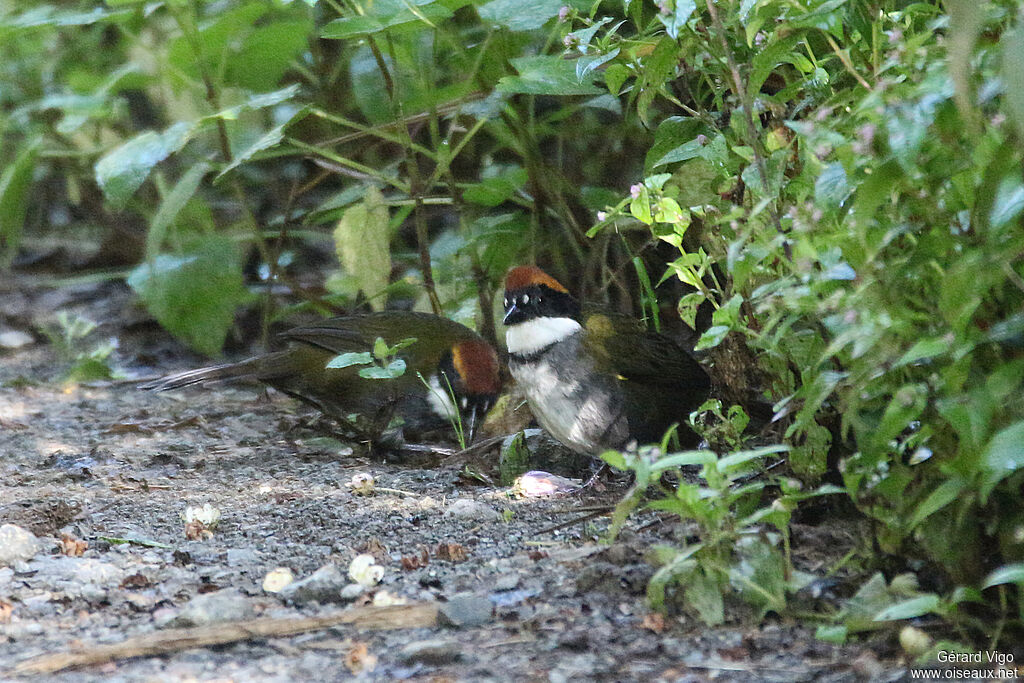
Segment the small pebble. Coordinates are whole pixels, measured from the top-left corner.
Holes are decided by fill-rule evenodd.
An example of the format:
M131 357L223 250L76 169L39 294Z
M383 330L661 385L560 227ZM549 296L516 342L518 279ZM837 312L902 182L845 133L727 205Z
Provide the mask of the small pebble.
M475 523L496 521L501 519L501 514L485 503L466 498L462 498L452 503L445 512L445 516L451 517Z
M403 646L397 655L400 660L407 663L418 662L426 664L441 665L451 663L457 660L460 655L459 646L456 641L440 639L432 639L430 640L416 641Z
M0 527L0 567L9 566L33 557L43 549L43 543L31 532L21 527L11 524L5 524Z

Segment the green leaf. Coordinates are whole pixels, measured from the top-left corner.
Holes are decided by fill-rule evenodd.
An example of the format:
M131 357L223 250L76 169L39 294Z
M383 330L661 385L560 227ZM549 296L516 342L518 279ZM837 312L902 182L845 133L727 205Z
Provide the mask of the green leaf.
M506 76L501 79L496 87L497 91L510 94L519 93L527 94L569 96L576 95L596 95L604 92L591 83L593 74L583 82L577 79L575 63L555 55L543 55L516 58L509 61L518 72L518 76Z
M820 207L837 208L847 199L851 192L845 169L841 163L833 163L825 166L815 183L815 201Z
M722 587L702 569L698 569L690 577L684 592L684 599L688 607L690 607L706 625L714 627L724 622L724 603L722 593Z
M167 230L185 205L194 195L205 174L209 171L210 167L206 162L202 161L192 166L178 181L170 192L165 195L151 221L149 230L146 237L146 259L155 259L163 246Z
M950 338L946 336L918 340L892 367L901 367L905 365L911 364L923 359L930 358L946 353L950 350Z
M848 634L847 626L841 625L821 625L816 629L815 638L824 642L840 645L845 644Z
M207 355L219 353L234 318L235 308L251 298L244 285L239 255L235 243L224 237L210 236L197 243L192 250L180 256L164 254L138 266L127 278L128 283L162 326L191 347Z
M694 348L697 351L716 347L723 341L730 331L730 327L723 325L717 325L711 327L702 334Z
M528 470L531 457L524 432L521 431L517 433L502 446L499 458L499 466L500 482L502 486L511 486L517 478Z
M989 218L992 228L999 228L1009 223L1018 217L1024 209L1024 185L1018 177L1006 177L999 185Z
M1003 566L992 572L983 580L982 587L985 588L1009 583L1020 584L1024 584L1024 563L1017 563Z
M753 460L766 458L769 455L786 452L790 449L785 445L774 445L745 451L739 451L718 459L717 463L717 467L720 472L726 473L737 467Z
M493 0L477 8L479 15L485 21L499 24L513 31L526 31L540 28L552 18L557 16L562 6L566 4L565 0Z
M604 75L606 86L610 94L617 96L620 92L623 85L629 77L631 73L627 67L621 64L615 63L608 66Z
M366 15L344 17L331 21L321 31L321 38L346 40L363 35L370 35L389 30L403 30L437 25L453 16L453 12L447 7L432 0L400 0L378 0L370 6L371 8Z
M687 21L696 9L696 5L695 0L675 0L675 10L668 15L658 14L658 19L663 23L666 28L666 32L671 38L676 39L680 30L685 27Z
M217 119L230 120L236 120L243 113L271 107L295 98L301 88L297 83L272 92L253 94L242 103L202 118L200 122L211 122Z
M385 359L390 355L390 351L386 342L382 337L377 337L374 343L373 350L373 355L376 359L381 360Z
M1019 134L1024 134L1024 28L1018 27L1001 35L999 42L1001 49L1001 75L1005 95L1004 104L1010 119L1016 126Z
M692 292L683 296L678 303L678 312L682 320L692 329L696 329L696 317L699 306L705 301L705 296L700 292Z
M287 21L277 20L254 29L245 37L237 53L228 57L225 78L226 83L254 91L277 87L294 60L298 59L307 48L312 22L308 20Z
M960 478L946 480L934 489L929 496L916 507L908 525L908 529L913 529L925 519L958 498L965 487L965 483Z
M373 363L373 356L368 352L347 352L336 356L329 361L325 367L333 369L339 369L356 365L367 365Z
M385 302L383 296L389 283L391 267L389 221L389 213L379 189L371 186L367 190L363 201L347 209L333 233L334 242L339 261L347 272L357 278L361 290L375 310L383 309Z
M468 202L488 207L498 206L514 196L518 190L526 184L527 174L525 170L517 167L496 177L488 178L479 183L471 185L464 190L463 197Z
M992 490L1004 478L1024 467L1024 421L1020 421L1003 429L993 436L982 454L980 463L983 474L983 478L980 491L983 504Z
M627 463L624 455L617 451L609 450L602 453L599 457L610 466L618 470L623 471L628 469Z
M927 594L897 603L886 608L875 615L874 621L891 621L915 618L927 614L939 612L940 598L934 594Z
M122 208L147 178L152 169L169 155L181 149L194 134L196 127L194 123L182 121L171 126L161 133L150 131L143 133L105 155L95 165L96 180L107 198L115 208Z
M690 451L674 454L661 458L654 462L651 468L651 472L659 472L678 467L693 465L708 465L716 462L716 456L712 451Z
M217 176L215 182L220 180L227 174L241 165L250 161L261 152L276 146L284 139L285 130L292 125L306 116L307 110L304 109L284 123L267 132L241 153L236 155L229 165L223 168Z
M5 168L0 178L0 270L9 268L19 249L29 202L29 191L31 187L38 149L38 142L33 140L23 147L13 162Z

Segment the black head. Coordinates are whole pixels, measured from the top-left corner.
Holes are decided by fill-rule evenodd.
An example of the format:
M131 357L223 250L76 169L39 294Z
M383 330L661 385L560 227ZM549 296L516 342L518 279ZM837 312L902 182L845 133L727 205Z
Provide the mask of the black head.
M504 303L504 324L508 326L542 317L579 319L580 308L578 303L559 282L537 267L531 266L519 266L511 270L506 277Z

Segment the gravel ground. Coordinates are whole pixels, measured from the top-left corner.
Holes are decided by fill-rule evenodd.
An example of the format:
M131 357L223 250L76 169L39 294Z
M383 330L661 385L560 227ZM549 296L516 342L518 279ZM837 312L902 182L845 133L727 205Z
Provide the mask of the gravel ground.
M65 388L58 380L60 365L48 347L36 342L0 355L0 524L10 524L8 542L0 541L0 680L14 680L13 666L37 656L113 643L162 630L242 619L308 617L396 602L439 604L442 624L382 630L345 625L89 666L35 677L63 681L203 681L394 680L821 681L896 680L903 672L889 644L837 647L813 639L813 627L775 618L757 626L738 620L713 630L684 615L661 617L648 611L642 594L651 571L641 551L652 543L672 543L682 531L652 513L635 514L614 545L601 545L607 517L543 532L578 515L576 508L616 502L625 488L621 480L580 495L549 499L516 499L501 487L480 484L462 474L462 465L428 453L404 458L369 456L326 437L322 427L310 427L307 410L285 397L247 388L218 386L152 395L120 382ZM134 333L124 291L113 285L60 292L42 290L7 298L0 313L29 329L25 310L84 310L94 319L115 320L100 331L122 338L117 362L124 368L178 369L189 361L129 340ZM805 566L827 567L825 557L842 557L844 530L799 526L795 551ZM371 554L384 575L374 587L350 587L349 564L360 554ZM184 522L185 508L207 504L220 512L220 522L211 530ZM264 578L275 569L288 569L297 581L281 593L264 591ZM376 479L375 495L361 496L347 484L364 473Z

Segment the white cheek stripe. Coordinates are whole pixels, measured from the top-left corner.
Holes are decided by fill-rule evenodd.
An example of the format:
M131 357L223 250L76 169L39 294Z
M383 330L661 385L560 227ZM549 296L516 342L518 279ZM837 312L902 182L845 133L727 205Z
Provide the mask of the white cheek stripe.
M506 341L509 354L529 355L547 347L556 342L561 341L574 334L581 329L581 325L571 318L563 317L541 317L510 326L506 332Z

